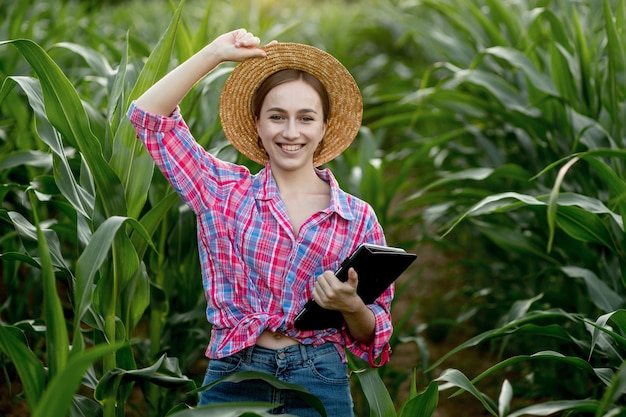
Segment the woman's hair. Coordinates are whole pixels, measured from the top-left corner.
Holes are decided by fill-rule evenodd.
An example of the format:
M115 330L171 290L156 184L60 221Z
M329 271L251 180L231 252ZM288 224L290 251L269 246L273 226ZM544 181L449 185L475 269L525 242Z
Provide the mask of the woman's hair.
M284 69L270 75L259 85L253 96L251 104L253 114L255 119L259 118L263 102L270 90L279 85L296 80L302 80L316 91L320 97L323 111L324 121L326 123L330 115L330 101L327 91L321 82L317 78L310 74L301 70L293 69Z

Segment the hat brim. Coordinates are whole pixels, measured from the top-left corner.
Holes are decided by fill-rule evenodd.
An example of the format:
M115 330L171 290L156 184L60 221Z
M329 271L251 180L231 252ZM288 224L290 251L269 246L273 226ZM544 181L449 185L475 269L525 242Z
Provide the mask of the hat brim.
M234 68L223 88L220 99L220 117L223 130L227 138L237 150L250 159L264 166L268 160L267 154L259 145L256 123L251 107L252 98L260 84L271 74L284 69L296 69L304 71L316 77L326 88L330 102L330 115L321 150L316 156L313 163L316 167L328 162L343 152L349 146L356 136L362 123L362 98L355 80L345 67L333 56L317 48L307 45L295 43L278 43L262 48L268 53L266 57L247 59Z

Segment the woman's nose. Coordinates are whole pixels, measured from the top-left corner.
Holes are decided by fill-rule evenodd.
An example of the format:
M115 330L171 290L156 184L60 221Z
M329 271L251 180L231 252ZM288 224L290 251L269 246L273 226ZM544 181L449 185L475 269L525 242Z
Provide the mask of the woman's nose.
M283 131L283 136L288 139L294 139L298 137L299 137L299 131L296 120L288 120L285 126L284 133Z

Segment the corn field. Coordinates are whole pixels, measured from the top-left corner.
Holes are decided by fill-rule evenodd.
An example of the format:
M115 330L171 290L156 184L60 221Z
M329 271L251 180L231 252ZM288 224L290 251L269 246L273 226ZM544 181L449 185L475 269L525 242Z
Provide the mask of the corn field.
M273 404L233 404L196 408L207 359L203 355L210 336L195 238L195 218L155 168L124 115L132 100L167 72L223 32L245 26L267 43L273 39L311 44L332 53L352 72L363 93L364 122L355 143L330 165L343 189L371 203L386 231L388 243L419 253L417 265L398 281L394 310L393 354L390 363L376 370L349 356L356 416L587 416L626 416L626 179L626 1L620 0L441 0L286 1L0 0L0 361L0 384L10 399L0 406L0 416L264 416ZM223 65L196 85L180 106L199 143L221 158L259 169L232 149L222 133L217 110L221 87L233 66ZM245 374L230 379L262 378L280 388L296 390L325 416L318 400L300 389L265 376Z

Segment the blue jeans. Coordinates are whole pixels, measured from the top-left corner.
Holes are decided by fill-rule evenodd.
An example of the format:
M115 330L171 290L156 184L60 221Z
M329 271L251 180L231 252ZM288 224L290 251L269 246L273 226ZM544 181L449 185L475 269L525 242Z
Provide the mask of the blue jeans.
M258 371L270 374L285 382L302 386L322 401L329 417L335 416L348 417L353 416L353 403L350 391L350 383L346 365L342 361L336 347L330 342L316 348L310 345L295 345L275 350L257 346L252 346L226 358L210 360L203 384L207 385L227 375L241 371ZM319 417L319 413L312 408L292 391L277 389L261 380L251 380L237 383L223 382L201 393L199 406L209 404L252 401L278 403L283 405L272 410L271 414L290 414L302 417Z

